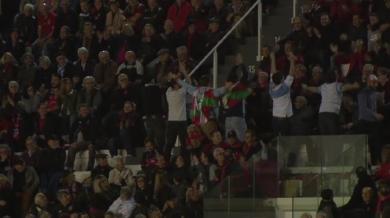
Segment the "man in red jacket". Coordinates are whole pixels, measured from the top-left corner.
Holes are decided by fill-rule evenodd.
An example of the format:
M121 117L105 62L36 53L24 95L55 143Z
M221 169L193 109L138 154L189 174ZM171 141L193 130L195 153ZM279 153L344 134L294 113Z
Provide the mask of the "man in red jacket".
M167 15L167 19L173 21L175 30L177 32L181 32L187 26L188 22L188 18L191 13L192 9L191 4L188 2L184 0L176 0L176 2L169 7Z

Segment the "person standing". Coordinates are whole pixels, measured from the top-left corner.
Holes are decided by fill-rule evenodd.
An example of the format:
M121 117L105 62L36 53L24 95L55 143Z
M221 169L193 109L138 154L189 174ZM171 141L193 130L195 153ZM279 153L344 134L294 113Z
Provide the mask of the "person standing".
M294 80L293 74L296 57L291 53L289 54L290 68L289 73L285 79L282 72L276 72L275 55L273 52L271 55L271 78L270 82L269 91L271 97L273 101L273 107L272 112L273 118L272 123L274 134L279 135L285 135L289 134L289 121L293 114L290 92L291 90L291 86Z
M166 98L168 105L168 118L166 130L166 145L164 149L164 154L169 156L172 148L173 147L177 137L178 136L181 144L183 145L185 141L187 125L186 97L186 89L178 84L175 80L171 80L169 84L170 85L166 92Z

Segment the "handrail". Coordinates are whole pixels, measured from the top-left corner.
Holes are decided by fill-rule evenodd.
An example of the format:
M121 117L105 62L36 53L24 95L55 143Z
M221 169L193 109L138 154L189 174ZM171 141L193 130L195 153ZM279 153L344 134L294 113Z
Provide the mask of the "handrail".
M192 70L189 74L189 76L192 76L200 67L213 53L235 29L238 25L240 25L243 20L248 16L259 3L262 0L257 0L247 11L231 28L218 42L204 57Z

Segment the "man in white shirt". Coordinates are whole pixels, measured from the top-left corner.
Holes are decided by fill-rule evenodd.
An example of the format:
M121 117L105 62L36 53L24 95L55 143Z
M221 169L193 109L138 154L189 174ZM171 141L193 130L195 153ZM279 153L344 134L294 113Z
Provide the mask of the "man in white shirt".
M269 91L271 97L273 101L273 111L272 109L273 118L272 123L274 134L279 135L287 135L289 132L289 120L293 113L290 92L291 86L294 80L294 76L293 75L296 58L291 52L289 55L290 67L289 74L285 79L281 72L276 72L275 56L273 52L271 55L271 78L270 82Z
M339 134L339 114L342 102L343 92L350 91L359 88L358 83L350 84L344 84L338 81L337 80L338 70L332 70L325 75L325 83L318 87L309 87L305 85L302 85L303 89L307 90L312 92L321 94L321 102L319 110L318 124L319 126L320 134L325 135Z
M164 154L169 158L172 149L176 141L178 135L181 145L184 145L186 133L187 125L186 97L186 89L178 84L175 80L171 80L170 85L166 92L166 97L168 105L168 120L166 130L166 145L164 149Z
M107 212L111 212L115 214L116 215L120 215L120 217L126 218L130 218L131 215L136 206L136 204L133 197L133 191L128 187L122 187L119 198L118 198L112 203Z

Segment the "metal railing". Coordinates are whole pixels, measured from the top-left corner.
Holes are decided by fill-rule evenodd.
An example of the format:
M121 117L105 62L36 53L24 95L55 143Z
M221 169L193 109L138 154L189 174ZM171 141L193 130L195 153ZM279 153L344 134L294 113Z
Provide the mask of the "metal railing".
M245 18L247 18L252 11L257 7L258 11L258 44L258 59L260 58L261 40L262 15L262 4L261 0L257 0L247 11L237 22L235 22L228 32L227 31L224 35L218 42L201 60L192 70L189 74L189 76L192 76L204 63L212 54L213 56L213 86L215 89L217 85L218 71L218 55L217 50L219 47L231 34L242 22Z

